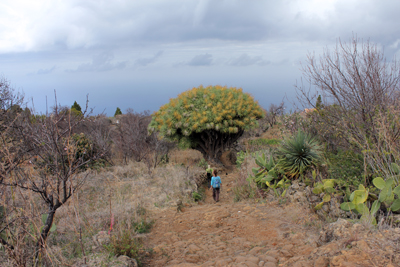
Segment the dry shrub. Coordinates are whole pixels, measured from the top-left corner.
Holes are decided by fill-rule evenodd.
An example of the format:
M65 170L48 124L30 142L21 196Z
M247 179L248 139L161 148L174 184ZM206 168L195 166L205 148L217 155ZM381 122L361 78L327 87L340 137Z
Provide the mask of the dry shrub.
M149 174L147 164L140 162L131 162L123 166L116 166L90 173L84 185L72 195L71 199L58 209L54 222L57 229L49 235L45 251L46 257L42 259L42 263L51 266L64 266L74 264L77 260L84 264L88 261L100 265L108 260L104 255L108 254L102 246L98 246L93 238L101 231L110 231L116 238L125 236L126 231L133 234L128 238L136 238L137 233L145 231L150 227L152 220L152 211L159 208L175 206L178 200L184 201L191 201L191 194L198 189L195 181L197 176L205 171L195 165L203 158L200 152L193 150L177 152L175 159L189 165L167 164L156 168ZM8 190L1 190L0 195L3 200L13 201L13 205L31 213L26 220L20 223L20 230L27 229L32 225L38 233L42 224L40 216L46 212L42 206L43 200L31 192L19 190L13 192L14 197L10 197L11 192L9 187ZM12 266L3 252L0 252L0 266ZM26 258L21 252L21 259ZM29 234L26 230L21 233Z
M203 156L200 151L192 149L190 149L182 150L176 149L171 152L169 157L171 163L180 164L184 165L189 166L197 165L203 157Z
M57 231L50 235L48 245L53 254L54 261L70 264L80 258L84 258L88 254L87 260L93 262L93 254L105 254L106 250L95 245L93 238L101 231L108 231L112 228L111 235L118 239L124 237L129 232L129 238L137 238L139 232L144 232L146 227L150 227L152 222L152 215L154 210L159 208L176 206L177 200L191 201L191 193L198 189L193 178L204 169L196 167L188 167L170 164L156 168L150 176L146 170L146 164L138 162L129 162L128 165L112 167L99 173L94 173L88 177L87 181L80 191L75 194L73 199L60 209L56 217ZM144 248L140 248L141 254ZM111 249L107 251L115 251Z
M281 131L282 126L277 124L267 130L266 132L261 135L261 138L266 139L283 139L282 130Z
M258 167L253 157L249 155L250 156L246 156L242 164L241 163L241 168L235 185L233 189L234 195L235 193L234 200L235 201L239 201L258 196L257 187L256 183L252 179L248 179L248 178L252 171L252 168L254 168Z
M47 210L43 205L43 199L37 194L31 191L23 190L19 188L11 188L2 186L0 190L2 195L0 206L5 207L6 212L3 223L10 227L3 232L7 236L12 237L12 241L14 246L14 250L8 250L8 256L5 251L0 251L0 266L28 266L32 264L35 253L35 246L37 243L37 237L43 228L42 216L47 214ZM60 247L55 245L61 239L66 235L65 231L59 225L72 223L72 227L69 234L73 236L72 241L80 237L77 234L77 228L74 222L76 219L74 214L70 214L60 220L58 213L52 225L56 227L56 231L50 231L49 237L46 242L47 246L39 260L39 264L45 266L61 266L66 265L67 261ZM66 204L71 207L71 200ZM64 207L59 210L61 215L62 211ZM78 241L73 244L79 245ZM32 168L31 172L36 172Z

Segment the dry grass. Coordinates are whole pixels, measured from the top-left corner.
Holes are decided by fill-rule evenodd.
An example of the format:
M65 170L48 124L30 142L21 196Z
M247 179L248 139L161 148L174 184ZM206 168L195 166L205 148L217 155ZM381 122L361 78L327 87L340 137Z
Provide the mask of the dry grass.
M184 202L192 202L191 193L197 189L194 177L205 171L201 168L194 166L188 167L180 165L170 164L158 167L149 174L147 166L143 163L132 162L127 165L114 167L98 172L92 172L88 177L83 187L63 206L56 212L55 223L58 229L50 235L47 241L49 260L53 266L61 266L70 265L78 261L83 264L85 254L90 266L110 265L110 259L104 248L96 246L93 237L101 231L108 231L113 217L113 229L111 233L120 233L124 230L136 234L134 224L138 222L151 223L153 211L157 209L171 208L171 212L175 212L177 200ZM36 210L43 212L43 201L36 196L31 196L31 206L37 206ZM13 266L8 261L0 256L0 266ZM40 213L35 219L39 229L41 218Z
M282 131L281 130L282 126L280 124L276 124L271 128L270 128L265 132L261 135L261 138L268 139L283 139Z
M191 149L183 150L175 149L170 153L169 158L171 163L180 164L187 165L185 166L190 166L197 165L203 157L201 153L197 150Z
M244 200L250 198L258 197L257 186L253 180L249 180L247 179L252 172L252 168L254 168L258 167L256 163L254 158L250 156L247 156L243 162L241 166L240 170L235 186L234 185L233 191L235 195L234 197L234 201L239 201Z
M191 201L191 193L197 189L194 179L195 174L204 171L194 167L188 168L183 166L170 164L156 168L152 173L148 175L147 168L144 163L133 162L124 166L116 166L106 171L94 174L89 178L84 186L75 196L75 200L70 202L57 213L58 233L64 236L66 243L64 249L71 255L75 257L82 257L82 252L78 243L79 229L78 222L75 210L78 209L85 244L86 254L96 252L97 248L93 250L94 243L92 237L100 231L109 231L112 218L114 219L113 232L119 232L123 230L130 230L134 232L133 223L143 221L150 224L152 213L155 209L175 207L178 200L185 202ZM56 243L62 242L59 237Z

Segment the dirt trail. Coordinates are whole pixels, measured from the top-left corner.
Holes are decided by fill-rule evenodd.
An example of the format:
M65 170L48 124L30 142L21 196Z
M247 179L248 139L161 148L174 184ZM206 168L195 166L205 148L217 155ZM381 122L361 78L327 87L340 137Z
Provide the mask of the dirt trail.
M176 208L163 211L156 215L156 222L148 240L148 245L154 249L153 258L145 265L152 266L275 266L279 263L286 262L294 256L298 259L311 253L314 248L312 243L306 244L307 232L299 223L307 219L308 212L299 207L289 206L281 207L276 203L261 203L257 204L240 202L234 204L232 190L237 173L233 172L226 176L226 172L221 174L223 185L219 203L214 203L211 190L206 190L206 197L205 202L191 207L184 207L182 212L177 212ZM311 240L316 237L307 237Z
M264 203L244 202L234 202L232 190L238 172L231 173L221 173L223 187L219 203L213 202L211 190L207 190L207 196L204 202L189 207L185 207L182 212L177 212L176 208L162 211L156 215L156 223L147 240L147 246L153 247L153 256L146 262L144 266L216 266L243 266L252 267L293 266L298 267L307 266L395 266L388 264L387 256L382 255L384 261L373 262L368 254L362 252L359 248L363 246L364 252L369 246L354 239L353 245L355 249L346 251L345 245L333 242L319 248L317 244L321 223L313 212L295 203L282 205L277 202Z

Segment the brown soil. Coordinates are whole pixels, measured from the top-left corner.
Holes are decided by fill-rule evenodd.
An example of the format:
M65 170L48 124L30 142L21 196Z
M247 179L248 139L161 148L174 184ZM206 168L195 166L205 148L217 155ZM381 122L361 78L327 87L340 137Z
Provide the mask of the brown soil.
M234 202L232 190L238 173L221 174L223 185L219 203L214 203L211 190L206 190L206 198L204 202L184 207L181 213L176 208L164 210L156 214L156 223L147 240L147 246L153 248L152 256L143 265L148 266L244 266L251 267L264 266L268 267L278 266L399 266L392 262L398 262L394 257L396 250L393 246L380 244L372 246L377 234L384 235L384 233L375 231L362 234L347 236L343 233L343 238L339 240L327 240L321 243L320 236L323 229L323 224L311 210L296 203L279 204L276 200L268 203L262 202ZM396 236L400 239L400 233Z

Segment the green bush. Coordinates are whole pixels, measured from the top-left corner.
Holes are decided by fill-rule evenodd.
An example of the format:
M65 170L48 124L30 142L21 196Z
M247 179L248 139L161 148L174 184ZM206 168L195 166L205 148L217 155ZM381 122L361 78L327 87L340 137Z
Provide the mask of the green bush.
M193 192L192 195L193 200L196 202L202 200L202 196L197 192Z
M142 247L141 243L138 239L134 237L134 232L128 230L124 230L116 234L111 237L109 245L103 245L109 253L115 256L119 256L124 255L136 259L140 263L140 251Z
M327 163L328 170L328 174L331 179L336 179L342 181L346 184L358 189L359 184L363 183L363 177L364 167L363 158L362 154L358 154L354 152L349 150L345 151L340 150L335 154L331 152L326 152L325 156Z
M239 151L237 154L237 155L236 159L237 157L236 164L237 168L240 168L245 159L248 154L247 152L243 151Z
M114 116L115 117L118 115L122 115L122 112L120 108L118 107L117 106Z
M255 152L243 151L239 151L236 155L236 164L237 168L241 168L242 163L243 163L246 158L246 157L257 158L255 157L260 156L263 154L269 154L273 153L273 150L269 149L261 149L263 150L253 151Z
M79 133L81 134L76 134L72 135L72 140L75 146L75 159L78 160L78 159L84 162L85 161L92 159L96 154L99 154L99 148L83 133ZM81 167L82 169L91 168L99 168L104 167L108 164L104 157L101 156L94 161L92 161L88 164L86 164Z
M250 152L254 152L267 149L272 147L276 147L281 141L282 140L274 139L269 139L260 138L256 139L248 140L246 146L248 151Z
M248 142L249 145L268 146L276 145L280 144L281 140L277 139L269 139L260 138L256 139L250 140Z
M201 187L200 187L197 192L195 190L192 194L192 199L196 202L201 201L205 199L205 188Z
M197 166L203 168L207 168L208 166L208 165L207 161L203 158L198 162Z
M141 233L146 233L150 232L151 229L154 223L154 221L152 220L149 221L143 218L136 222L133 222L133 227L136 233L143 234Z

